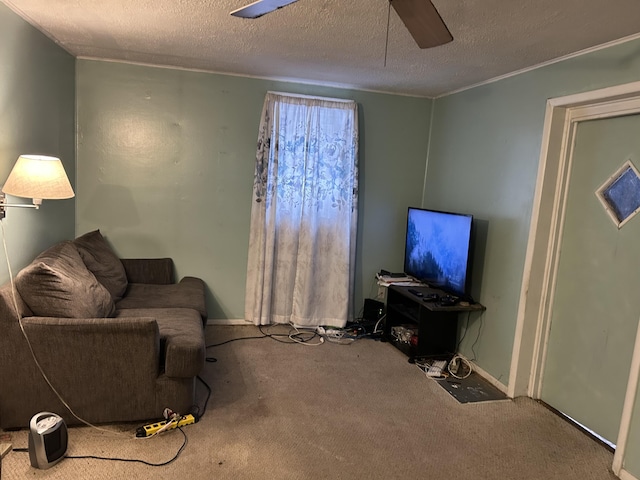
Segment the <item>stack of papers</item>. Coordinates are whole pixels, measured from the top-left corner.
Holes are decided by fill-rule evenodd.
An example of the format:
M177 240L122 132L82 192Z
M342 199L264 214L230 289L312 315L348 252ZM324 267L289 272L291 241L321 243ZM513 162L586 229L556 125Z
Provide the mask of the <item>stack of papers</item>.
M412 277L408 276L397 277L399 276L382 275L378 274L376 275L378 282L378 284L384 286L394 285L409 286L418 286L422 283L417 281Z

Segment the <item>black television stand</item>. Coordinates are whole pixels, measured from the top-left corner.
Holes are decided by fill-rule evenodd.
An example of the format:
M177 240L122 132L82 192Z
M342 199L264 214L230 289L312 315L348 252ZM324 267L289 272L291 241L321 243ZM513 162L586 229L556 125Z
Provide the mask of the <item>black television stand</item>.
M454 297L448 297L446 292L425 286L414 286L410 287L391 285L387 293L387 303L386 318L382 337L407 355L409 363L414 363L416 359L449 355L455 354L457 343L457 328L459 314L463 312L484 311L485 307L479 303L456 302Z

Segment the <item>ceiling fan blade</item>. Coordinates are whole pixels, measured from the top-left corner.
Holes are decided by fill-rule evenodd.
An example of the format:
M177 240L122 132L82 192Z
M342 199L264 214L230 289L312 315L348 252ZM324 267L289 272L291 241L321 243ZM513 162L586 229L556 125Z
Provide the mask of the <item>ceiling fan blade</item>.
M254 19L295 2L296 0L258 0L246 6L230 12L231 15L238 17Z
M454 39L436 9L430 0L390 0L391 4L420 48L424 49L446 44Z

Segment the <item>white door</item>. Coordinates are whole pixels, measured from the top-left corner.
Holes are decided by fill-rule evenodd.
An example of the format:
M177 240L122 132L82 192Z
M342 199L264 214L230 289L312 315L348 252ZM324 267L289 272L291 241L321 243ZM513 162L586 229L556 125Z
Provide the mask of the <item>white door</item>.
M618 230L594 193L628 159L640 168L640 115L580 122L577 127L560 249L555 287L551 307L551 323L541 391L541 399L612 443L617 439L640 312L640 214Z

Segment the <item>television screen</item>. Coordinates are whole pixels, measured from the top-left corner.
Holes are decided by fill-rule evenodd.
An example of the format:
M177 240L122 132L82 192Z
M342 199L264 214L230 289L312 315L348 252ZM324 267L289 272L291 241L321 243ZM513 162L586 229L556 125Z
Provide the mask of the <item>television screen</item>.
M410 207L408 211L404 268L405 273L434 288L442 289L448 293L462 297L468 294L469 261L472 221L473 217L469 215L437 211Z

